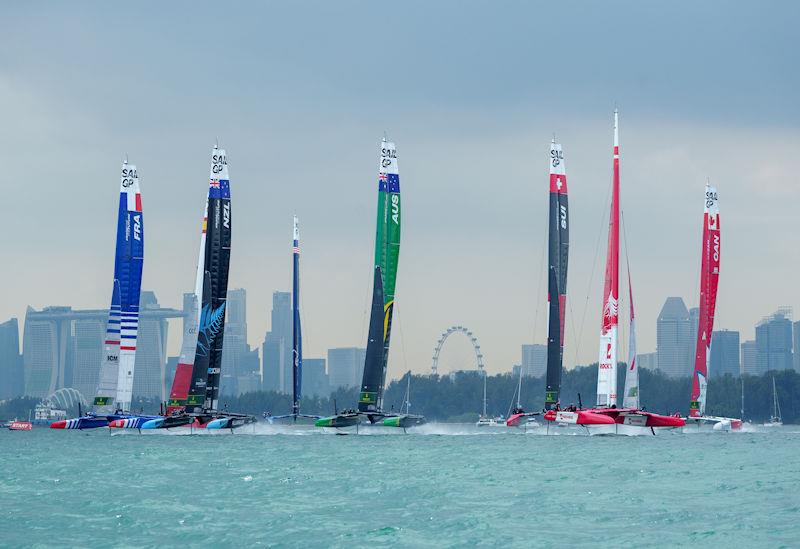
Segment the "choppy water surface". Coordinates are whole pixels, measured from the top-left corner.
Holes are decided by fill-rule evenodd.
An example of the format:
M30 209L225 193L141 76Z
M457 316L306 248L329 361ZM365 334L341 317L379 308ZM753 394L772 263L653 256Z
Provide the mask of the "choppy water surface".
M780 547L800 545L800 427L737 433L668 434L656 437L539 436L535 434L476 434L475 427L433 426L405 436L331 436L310 430L280 434L261 426L257 432L222 436L161 434L110 436L107 431L69 432L40 429L29 433L0 431L0 546L276 546L315 547L389 546L434 547L472 546L561 547L572 545Z

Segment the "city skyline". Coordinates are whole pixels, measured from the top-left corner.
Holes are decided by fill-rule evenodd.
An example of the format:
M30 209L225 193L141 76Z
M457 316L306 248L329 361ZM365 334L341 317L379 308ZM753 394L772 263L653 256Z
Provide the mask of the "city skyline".
M73 387L87 397L94 394L102 349L105 310L81 310L66 306L51 306L39 311L29 309L22 325L22 345L17 338L20 329L16 318L0 323L0 383L0 397L21 394L43 397L61 387ZM251 348L244 336L246 329L247 291L231 287L222 364L222 394L232 396L260 390L291 394L291 361L285 360L290 352L290 293L273 291L272 322L278 327L266 333L259 353L257 347ZM781 308L754 324L755 340L740 340L740 332L723 329L713 331L709 376L745 373L758 376L769 370L796 369L800 322L791 322L791 309ZM177 358L166 354L169 338L168 319L185 319L188 294L183 294L184 310L162 308L152 291L143 290L141 303L143 314L134 381L134 396L164 399L169 389ZM639 352L640 367L658 370L670 377L687 377L692 372L697 332L691 325L692 312L687 310L681 297L669 296L655 322L659 344L654 352ZM359 386L366 348L337 346L326 350L321 357L305 354L304 394L320 396L340 387ZM520 361L488 372L492 374L522 371L523 376L542 377L546 368L546 345L518 343ZM472 343L465 343L468 353L455 355L460 362L442 366L441 357L438 371L442 376L476 368ZM183 330L172 329L172 339L181 337ZM388 379L400 379L407 369ZM429 374L431 369L421 369L416 374Z
M468 326L480 337L488 371L499 371L519 359L516 342L544 342L546 285L542 263L547 205L547 150L554 131L563 145L570 188L571 242L564 357L567 367L596 361L600 317L606 193L611 170L611 110L620 106L622 204L637 310L641 318L655 318L666 295L682 295L691 309L697 302L703 185L708 177L719 189L722 224L722 262L716 327L737 330L749 341L751 321L786 305L800 305L800 289L790 282L800 266L791 251L799 247L796 149L800 143L797 71L775 70L775 51L794 51L793 4L786 4L787 17L762 18L757 5L724 11L713 5L694 5L692 19L670 9L654 20L610 12L601 6L562 7L578 38L565 42L536 6L497 7L494 16L502 25L485 30L480 9L464 11L445 1L434 6L412 5L396 13L392 85L376 80L376 69L388 62L363 32L349 32L382 16L378 6L322 8L329 20L309 22L297 7L267 5L254 13L234 7L222 14L192 14L188 28L180 6L162 6L159 24L176 29L175 37L152 26L150 11L132 7L126 19L142 30L136 47L116 40L111 7L51 6L52 18L33 18L27 5L10 6L9 18L27 22L5 28L10 52L0 68L0 100L10 108L0 146L9 158L5 181L15 181L15 206L0 218L0 230L19 237L3 240L4 256L16 258L4 274L11 291L0 303L0 318L23 317L25 309L66 301L85 308L105 308L113 258L113 222L118 166L126 151L139 167L148 238L143 281L160 296L176 296L193 280L210 146L217 136L228 151L236 231L233 237L231 285L249 290L248 343L255 347L268 328L267 310L273 289L290 287L291 215L297 212L303 231L303 304L308 351L315 357L334 345L364 345L373 248L377 147L384 130L397 142L404 206L404 223L389 376L426 369L437 334L455 322ZM191 47L202 29L220 16L239 34L208 52ZM540 60L559 43L558 65L571 68L550 83ZM209 66L226 67L224 89L198 87ZM276 20L311 24L302 41ZM640 348L655 350L655 330L641 328ZM139 84L134 89L118 75L121 60ZM489 32L480 49L457 38ZM605 29L639 21L612 40ZM684 39L676 42L669 23L681 26ZM767 271L776 284L756 284ZM347 59L347 70L333 69L341 59ZM66 181L74 192L58 192Z

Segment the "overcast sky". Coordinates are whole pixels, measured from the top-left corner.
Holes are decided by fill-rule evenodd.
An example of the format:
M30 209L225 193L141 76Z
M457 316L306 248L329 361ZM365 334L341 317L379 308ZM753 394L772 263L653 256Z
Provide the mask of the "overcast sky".
M564 147L572 217L565 366L596 361L610 181L613 107L619 105L622 200L637 309L640 352L655 350L655 319L666 296L681 295L691 307L697 303L704 184L707 177L718 187L722 222L722 265L716 327L741 330L743 340L753 338L753 324L782 305L800 307L798 215L800 211L800 69L797 32L800 8L797 2L395 2L319 2L151 2L128 6L106 3L6 3L0 23L0 160L2 164L0 319L24 316L26 305L109 306L120 164L126 152L138 167L144 202L146 250L143 288L154 290L163 306L179 306L181 294L193 285L211 147L217 137L229 156L234 219L230 287L247 289L250 344L260 346L268 326L272 291L290 289L292 213L301 219L304 338L306 357L323 356L329 346L365 346L373 252L378 144L385 131L397 143L403 201L403 234L397 288L397 323L388 376L429 371L433 346L443 330L456 323L471 327L481 343L489 372L505 371L520 360L520 344L545 341L546 243L549 141L555 133ZM455 367L470 356L466 342L454 340L443 369ZM172 354L180 346L178 325L170 332Z

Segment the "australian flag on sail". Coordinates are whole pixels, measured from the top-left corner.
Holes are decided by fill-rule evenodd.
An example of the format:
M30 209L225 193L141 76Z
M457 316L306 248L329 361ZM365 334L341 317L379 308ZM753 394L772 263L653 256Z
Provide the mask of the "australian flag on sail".
M400 192L399 179L399 174L393 174L379 173L379 191L383 192L398 193Z

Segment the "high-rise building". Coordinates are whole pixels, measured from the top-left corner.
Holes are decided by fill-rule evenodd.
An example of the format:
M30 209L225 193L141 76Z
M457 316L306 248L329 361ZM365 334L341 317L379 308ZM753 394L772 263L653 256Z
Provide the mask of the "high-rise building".
M655 351L650 353L642 353L637 355L637 359L639 367L644 369L653 370L653 371L658 369L658 355Z
M168 387L165 382L166 374L166 352L168 332L167 318L154 314L161 310L154 292L150 291L142 291L140 299L140 317L137 341L133 389L133 398L159 399L166 402L171 384L171 379Z
M741 370L742 374L751 375L759 375L764 372L759 371L757 358L758 354L757 345L755 341L746 341L740 344L741 354Z
M221 384L221 393L225 395L232 395L237 396L246 392L250 392L261 389L261 369L257 349L251 350L247 340L246 301L246 291L242 289L229 289L227 293L225 328L221 368L223 376ZM258 386L253 389L253 384L257 381Z
M24 392L24 376L19 344L19 330L17 318L13 318L0 324L0 400L21 396Z
M772 315L762 320L756 327L757 364L759 372L763 371L793 369L792 350L792 324L790 318L791 311L787 308L781 308Z
M542 344L522 344L522 357L521 361L522 375L526 377L540 377L545 375L547 366L547 346Z
M283 341L278 335L272 332L267 332L262 347L262 390L278 392L282 391L281 384L281 366L283 363L283 352L284 348Z
M659 370L670 377L690 376L692 372L694 349L691 343L691 321L683 299L679 297L668 297L662 308L657 320L657 362Z
M304 358L302 368L302 394L308 396L325 397L330 394L328 376L326 372L326 359L320 358Z
M108 310L74 310L70 307L47 307L40 311L28 307L23 333L24 394L44 399L56 390L65 387L75 387L90 401L96 391ZM153 293L144 291L140 303L140 311L133 390L134 398L165 398L164 382L166 355L167 319L183 317L182 312L172 309L160 308Z
M740 335L738 331L721 330L713 332L711 341L710 356L709 377L716 377L730 374L735 377L740 376Z
M687 351L690 362L690 373L693 372L695 358L697 346L697 339L700 319L698 307L689 308L689 324L690 330L688 342L689 347Z
M171 389L172 383L174 379L176 370L177 370L177 365L180 358L179 356L173 356L167 358L165 369L165 391L168 396Z
M793 324L793 364L795 371L800 372L800 321L795 321Z
M339 348L329 349L327 356L329 385L331 391L340 388L360 387L366 353L366 348L348 347L346 348Z
M70 325L69 318L71 307L47 307L38 312L28 306L23 331L24 395L44 399L57 389L64 386L67 346Z
M273 295L271 318L271 330L266 334L262 348L263 382L264 390L272 390L288 394L292 392L293 379L292 374L292 326L291 293L275 291Z
M100 343L104 338L106 327L106 319L99 317L77 318L69 322L70 338L67 343L68 347L67 360L65 371L64 386L75 388L90 401L97 388L99 376L100 365L103 358L104 347ZM140 374L136 370L135 375Z

